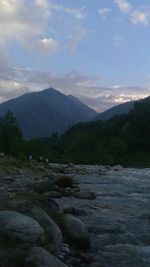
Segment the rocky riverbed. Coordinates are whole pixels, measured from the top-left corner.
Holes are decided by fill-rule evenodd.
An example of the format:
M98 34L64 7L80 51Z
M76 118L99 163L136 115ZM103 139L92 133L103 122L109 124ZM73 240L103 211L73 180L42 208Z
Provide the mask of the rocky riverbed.
M96 267L146 267L150 266L150 213L149 209L150 199L150 169L140 169L124 168L120 166L111 167L107 166L82 166L52 164L46 165L34 162L23 165L12 159L0 159L0 232L1 236L0 247L0 266L5 267L19 267L23 266L27 267L62 267L83 267L87 266Z

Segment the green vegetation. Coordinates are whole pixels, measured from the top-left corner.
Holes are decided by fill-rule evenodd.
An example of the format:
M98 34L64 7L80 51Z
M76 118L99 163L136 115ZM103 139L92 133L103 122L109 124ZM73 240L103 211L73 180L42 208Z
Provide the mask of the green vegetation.
M18 154L27 155L32 154L34 159L39 159L41 155L45 158L49 158L50 162L66 163L70 162L88 164L108 164L112 165L116 164L120 164L128 166L150 166L150 98L135 102L133 108L128 115L120 115L106 121L100 121L85 123L80 123L74 126L70 127L64 135L58 136L57 134L53 134L50 138L34 139L23 142L20 132L17 127L14 119L11 114L7 113L0 124L0 147L1 151L9 154L19 151ZM9 142L6 146L6 137L1 133L6 132ZM11 132L12 130L12 138L10 138ZM8 120L8 114L10 119ZM21 141L21 147L19 144Z
M18 155L19 151L20 153L22 149L23 141L22 134L17 125L16 120L12 112L11 111L7 111L4 117L0 119L0 151L8 155L12 155L14 156Z

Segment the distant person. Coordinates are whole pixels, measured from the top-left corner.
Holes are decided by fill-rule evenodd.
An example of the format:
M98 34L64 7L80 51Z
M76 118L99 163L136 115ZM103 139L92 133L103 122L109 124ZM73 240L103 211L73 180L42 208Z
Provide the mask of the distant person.
M40 162L43 162L43 156L40 156Z
M50 164L49 163L49 159L47 157L45 163L46 161L46 165Z
M29 157L29 161L32 161L32 155L30 153Z

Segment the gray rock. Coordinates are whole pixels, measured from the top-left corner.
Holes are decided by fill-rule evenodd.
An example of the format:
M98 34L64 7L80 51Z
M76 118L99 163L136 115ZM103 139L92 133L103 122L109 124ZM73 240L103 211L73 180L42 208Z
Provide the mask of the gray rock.
M17 242L28 245L38 244L44 240L44 231L42 227L40 226L38 222L29 217L17 212L4 210L5 211L0 211L0 231L1 237L6 238L7 238L13 242Z
M44 208L52 218L56 218L57 217L61 214L62 214L62 210L57 202L53 199L52 199L50 194L48 193L43 194L40 198L40 199L42 203L42 205Z
M44 249L40 247L33 247L29 252L29 253L25 261L25 262L24 266L27 267L67 267L67 265L62 262L54 256L49 253Z
M67 237L70 244L74 245L79 248L82 249L86 249L90 247L90 238L88 230L84 223L79 219L72 215L69 214L65 216L64 225L65 223L65 232Z
M53 253L56 254L59 252L62 242L63 239L62 234L60 229L54 221L48 216L46 212L45 212L40 208L36 206L34 206L31 210L31 214L33 217L33 218L37 220L44 229L45 231L46 240L49 246L49 250Z
M70 187L66 187L63 192L63 195L66 197L70 195L71 193L71 188Z
M54 182L55 184L62 188L71 187L73 186L73 178L71 176L65 175L59 175L55 177Z
M91 200L96 198L96 197L95 193L88 191L78 191L80 192L75 192L74 191L73 196L81 199L87 199Z
M54 190L54 191L49 192L49 197L57 198L61 198L62 197L62 193Z
M93 263L88 266L90 267L101 267L103 266L99 263Z
M46 192L50 192L52 190L57 190L54 184L53 184L52 180L45 180L47 181L43 181L39 182L35 187L34 185L34 191L40 193L38 194L42 194Z

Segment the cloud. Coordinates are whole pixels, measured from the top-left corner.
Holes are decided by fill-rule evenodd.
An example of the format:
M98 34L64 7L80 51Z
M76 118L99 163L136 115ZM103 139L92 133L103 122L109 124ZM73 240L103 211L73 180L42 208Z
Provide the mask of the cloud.
M142 11L136 10L132 13L131 18L131 22L134 24L145 24L143 25L147 26L149 25L150 13L149 11Z
M142 24L146 26L148 26L150 21L150 7L144 7L146 8L141 7L137 7L137 8L132 5L126 0L114 0L114 1L120 10L121 11L129 16L130 20L134 25L137 24Z
M44 56L45 54L45 56L53 54L57 51L59 47L59 43L58 41L51 38L43 38L45 39L32 40L34 41L30 42L27 44L26 45L29 49L34 51L35 52Z
M107 16L110 12L111 14L111 9L107 8L102 8L104 9L100 9L99 8L98 13L101 15L102 19L106 19Z
M68 40L67 49L68 49L72 52L75 52L78 46L82 40L86 37L87 33L86 29L82 27L78 27L76 28L75 28L73 33L69 36Z
M82 73L78 71L73 71L62 75L44 71L37 71L30 69L26 69L15 67L12 68L8 67L5 69L5 73L0 72L0 101L2 102L29 92L43 90L43 89L52 87L59 90L67 95L71 94L74 95L93 108L98 111L101 112L115 105L120 103L145 97L149 95L150 91L149 86L148 88L134 87L123 87L120 85L115 85L108 87L101 87L101 81L96 77L91 77Z
M118 36L114 36L113 38L115 46L119 46L118 47L124 44L126 40L125 39L122 35L116 35Z
M74 39L71 40L71 45L76 49L85 36L85 30L81 23L81 20L86 17L85 8L83 7L78 9L56 4L49 0L32 0L28 1L24 0L19 1L17 0L0 0L0 50L5 52L5 54L9 52L9 48L14 44L18 44L24 49L29 50L33 52L38 54L39 56L44 55L50 56L64 48L67 48L68 40L68 35L72 36L75 35ZM58 29L61 27L61 23L65 25L63 33ZM63 18L63 22L58 18L61 18L63 12L65 12L65 16ZM68 17L66 17L71 15L70 21L70 24L68 24ZM64 23L65 19L67 23Z
M62 11L66 13L75 17L76 19L81 20L85 18L86 18L87 14L85 12L85 7L81 7L80 9L67 7L62 5L56 4L55 4L51 7L55 10L58 11Z
M51 18L51 2L47 0L39 1L41 0L34 0L28 1L28 7L25 0L18 1L16 0L2 0L0 3L0 46L1 52L3 49L2 44L6 46L8 51L10 45L17 43L26 49L30 49L33 52L36 47L40 47L40 52L42 52L42 47L45 55L45 50L46 46L43 42L43 45L42 45L41 36L45 36L44 39L48 33L48 23ZM48 44L52 46L58 41L51 39L51 43ZM50 49L47 49L48 54Z
M128 1L124 0L115 0L115 2L120 10L124 13L128 13L127 14L131 11L132 7L130 3Z

